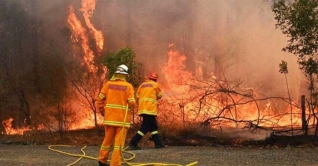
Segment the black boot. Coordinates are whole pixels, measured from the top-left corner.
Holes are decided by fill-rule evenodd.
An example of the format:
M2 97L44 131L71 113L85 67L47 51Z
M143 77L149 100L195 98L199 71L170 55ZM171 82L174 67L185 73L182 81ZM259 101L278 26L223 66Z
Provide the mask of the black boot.
M138 150L142 148L138 146L139 141L142 139L142 136L139 134L137 132L131 140L129 145L129 149L132 150Z
M105 162L105 164L100 161L98 161L99 166L109 166L109 164L106 164Z
M164 148L166 146L164 146L159 138L158 134L153 134L152 137L153 142L154 140L155 147L156 149L160 148Z

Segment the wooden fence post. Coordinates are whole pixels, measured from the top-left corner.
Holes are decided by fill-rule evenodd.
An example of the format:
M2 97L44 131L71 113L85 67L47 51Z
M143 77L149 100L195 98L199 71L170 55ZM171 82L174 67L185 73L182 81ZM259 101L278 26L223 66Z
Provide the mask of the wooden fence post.
M302 130L304 131L304 135L307 135L308 133L308 127L306 119L306 114L305 99L305 95L302 95L301 98L301 105L302 117L301 115L302 119Z

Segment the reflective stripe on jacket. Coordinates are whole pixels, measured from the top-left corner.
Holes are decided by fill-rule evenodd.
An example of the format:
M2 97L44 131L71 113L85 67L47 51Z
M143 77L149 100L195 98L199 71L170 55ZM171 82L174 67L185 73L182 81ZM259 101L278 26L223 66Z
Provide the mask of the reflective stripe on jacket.
M162 97L162 93L160 89L159 84L156 82L151 80L147 80L139 86L136 96L138 99L138 115L144 114L157 116L157 100L158 100Z
M135 105L134 90L131 84L127 82L126 81L125 79L120 77L121 76L115 76L118 74L115 74L115 75L111 80L106 82L103 86L100 93L97 98L96 101L96 105L98 109L104 108L105 111L103 124L105 125L116 126L121 126L130 127L131 118L130 111L128 111L127 105L127 104L131 105ZM125 123L124 121L126 110L127 110L127 115Z

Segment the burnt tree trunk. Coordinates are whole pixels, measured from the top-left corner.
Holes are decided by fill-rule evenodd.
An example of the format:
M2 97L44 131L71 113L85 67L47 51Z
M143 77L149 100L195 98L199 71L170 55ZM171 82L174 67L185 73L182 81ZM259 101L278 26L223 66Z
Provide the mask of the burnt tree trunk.
M302 129L304 133L304 135L307 135L308 133L308 127L306 117L305 101L305 95L302 95L301 98L301 102L302 118Z

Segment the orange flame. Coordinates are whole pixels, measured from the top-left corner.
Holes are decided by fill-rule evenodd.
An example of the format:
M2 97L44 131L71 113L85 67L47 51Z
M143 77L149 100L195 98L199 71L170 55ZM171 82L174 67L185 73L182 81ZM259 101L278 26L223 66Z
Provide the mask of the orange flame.
M169 47L167 64L162 68L162 72L164 75L165 82L162 87L164 93L164 97L160 106L162 117L174 122L179 121L189 121L189 122L206 120L204 119L220 115L225 118L230 118L238 120L252 120L262 118L272 119L271 120L262 122L262 125L267 126L273 126L277 125L282 126L287 126L291 124L289 110L282 110L278 112L273 109L273 103L267 103L260 107L252 103L236 106L236 110L222 110L227 104L227 95L220 95L220 93L211 94L204 99L204 101L200 101L202 95L206 95L206 90L215 90L220 87L221 81L218 81L216 77L206 78L205 82L196 80L192 73L186 70L185 62L186 56L182 54L175 48L174 44L170 44ZM104 40L103 33L95 28L91 21L92 16L95 9L97 0L82 0L80 10L83 14L85 24L88 29L87 31L85 27L77 17L72 4L69 8L69 12L67 20L72 31L72 41L75 43L79 43L84 53L84 64L88 66L91 72L95 73L98 70L94 63L95 56L93 51L90 46L89 34L91 34L93 37L99 53L103 50ZM81 115L77 114L78 121L71 125L70 129L79 129L94 126L92 118L94 118L93 113L89 111L79 111ZM24 131L30 131L30 127L19 129L12 129L12 123L13 119L11 118L2 122L2 123L5 128L6 134L23 134ZM300 114L293 114L293 125L300 125L301 123ZM221 121L222 125L232 126L236 126L236 124L230 121ZM232 99L236 102L244 99L234 95ZM293 107L294 112L301 112L298 108ZM201 102L203 105L199 106Z
M186 56L182 54L175 49L173 44L169 44L168 61L162 70L165 80L165 84L163 84L162 89L164 93L164 97L160 104L162 117L164 117L165 121L170 118L174 123L179 120L180 121L194 122L197 121L201 122L212 117L222 117L214 119L223 126L234 127L238 125L235 121L239 121L249 122L247 121L261 122L257 125L270 127L281 126L291 126L291 122L293 126L300 126L302 122L299 108L293 107L292 123L291 120L290 107L286 108L286 110L275 110L273 106L274 103L269 102L258 105L253 102L249 102L245 104L235 105L235 108L222 109L231 104L233 104L252 99L245 96L236 95L232 95L230 99L226 93L218 91L219 89L228 87L223 87L224 82L217 80L216 76L208 77L201 81L195 79L191 72L187 71L184 63L186 59ZM254 98L259 98L256 92L251 92ZM202 96L206 96L203 99ZM242 125L246 125L243 122ZM232 121L228 119L233 119Z
M192 82L194 78L191 72L185 70L186 66L185 68L184 62L186 59L185 55L181 54L174 48L174 44L170 44L169 47L168 58L169 56L168 61L166 65L162 68L162 73L164 73L164 79L166 80L166 84L170 86L165 87L166 90L172 91L175 93L182 93L186 91L189 91L189 86L191 82Z
M97 70L97 68L94 64L94 54L92 50L90 49L89 45L89 41L86 30L83 26L80 21L76 16L74 12L74 8L75 7L71 6L69 8L69 13L67 21L71 27L72 31L72 38L73 42L79 42L83 50L85 57L84 55L84 60L85 64L89 67L90 71L94 72L94 74Z
M71 28L72 32L72 41L75 43L79 43L84 53L84 61L87 66L92 73L96 73L98 68L94 63L94 59L96 55L95 56L93 51L90 45L90 41L89 37L92 35L97 48L98 55L103 50L104 42L104 38L102 32L97 30L91 22L91 18L95 8L97 0L81 0L81 6L80 11L82 12L84 19L84 23L88 29L87 31L81 22L76 16L74 11L74 7L71 5L69 8L68 22ZM82 110L81 113L76 115L78 120L71 125L70 129L73 130L75 129L90 128L94 126L94 115L92 111ZM100 119L99 115L96 116ZM104 74L106 71L104 68Z
M87 26L90 30L90 31L93 35L99 52L101 52L103 48L104 42L104 38L102 32L97 30L96 29L93 24L92 24L90 20L92 16L93 12L95 9L96 4L97 0L82 0L81 6L82 4L82 6L80 10L83 12L84 19Z
M25 127L17 129L15 129L12 127L12 123L14 119L13 118L9 118L9 119L3 121L2 123L3 127L4 125L5 133L2 132L2 134L13 135L22 135L25 133L23 132L35 130L40 130L44 129L44 125L40 125L36 128L32 129L29 127Z

